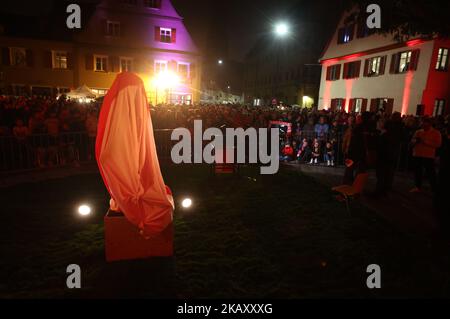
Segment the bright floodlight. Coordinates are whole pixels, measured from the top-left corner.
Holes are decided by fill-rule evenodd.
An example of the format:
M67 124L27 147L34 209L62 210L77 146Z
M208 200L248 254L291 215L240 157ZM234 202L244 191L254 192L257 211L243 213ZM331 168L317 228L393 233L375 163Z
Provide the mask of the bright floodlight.
M219 59L218 62L219 65L222 65L223 64L223 60Z
M87 205L80 205L78 209L78 213L82 216L86 216L90 215L91 211L91 208Z
M173 72L167 71L159 73L156 77L155 76L154 83L157 88L164 89L169 89L174 87L178 84L179 84L180 80L179 76Z
M182 207L185 208L190 208L192 205L192 200L189 198L187 198L183 200L182 203Z
M280 23L275 26L275 33L279 36L284 36L288 34L289 33L289 29L287 24L285 23Z

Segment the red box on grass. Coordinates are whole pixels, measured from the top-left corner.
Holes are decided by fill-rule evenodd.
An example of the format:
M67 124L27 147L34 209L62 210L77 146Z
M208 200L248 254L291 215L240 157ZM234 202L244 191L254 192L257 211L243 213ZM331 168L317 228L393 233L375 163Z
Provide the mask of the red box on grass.
M150 239L146 239L139 233L139 229L128 221L123 214L118 212L109 211L104 219L105 231L105 248L106 260L109 262L126 260L143 259L154 257L168 257L173 256L173 224L171 224L158 236Z

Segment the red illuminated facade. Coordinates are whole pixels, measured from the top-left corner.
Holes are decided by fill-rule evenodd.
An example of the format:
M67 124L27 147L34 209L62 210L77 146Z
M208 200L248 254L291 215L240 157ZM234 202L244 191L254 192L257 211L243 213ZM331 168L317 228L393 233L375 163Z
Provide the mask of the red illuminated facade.
M321 83L319 97L319 109L345 110L349 112L384 111L388 113L397 112L408 114L442 115L449 113L450 93L450 75L449 68L450 40L439 38L417 38L404 42L396 42L393 36L376 34L366 28L361 19L356 19L354 23L347 21L352 12L347 12L342 18L336 31L325 50L320 60L322 67Z

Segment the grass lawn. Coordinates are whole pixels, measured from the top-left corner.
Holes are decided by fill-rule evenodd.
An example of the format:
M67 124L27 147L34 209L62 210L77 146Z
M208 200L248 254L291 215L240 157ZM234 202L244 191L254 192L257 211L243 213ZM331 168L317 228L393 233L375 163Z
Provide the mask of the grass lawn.
M274 176L260 176L255 168L244 168L240 177L211 177L208 167L164 167L165 182L172 188L177 200L189 195L195 202L190 211L176 210L175 215L175 258L157 258L149 260L108 264L104 261L103 242L103 218L109 198L98 174L69 177L2 189L1 195L0 270L0 297L7 298L52 297L93 298L108 297L251 298L264 297L287 298L346 297L450 297L450 252L429 244L426 240L400 232L376 217L374 213L354 203L351 217L343 205L334 200L330 191L310 178L298 173L283 171ZM82 289L74 291L65 289L66 267L70 264L80 264L82 271ZM371 264L379 264L382 268L382 289L373 291L366 288L366 267ZM85 219L79 217L74 210L80 202L88 202L94 207L95 215Z

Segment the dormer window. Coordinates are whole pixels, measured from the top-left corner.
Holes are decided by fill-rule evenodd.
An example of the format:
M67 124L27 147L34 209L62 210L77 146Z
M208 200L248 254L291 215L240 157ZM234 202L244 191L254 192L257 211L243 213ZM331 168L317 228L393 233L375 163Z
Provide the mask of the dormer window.
M341 44L348 43L353 40L354 34L355 25L353 24L339 29L338 34L338 44Z
M172 30L169 28L161 28L160 31L160 36L161 42L167 43L171 43L172 41Z
M159 42L168 43L175 43L176 41L176 29L172 28L160 27L156 27L155 30L155 41Z

